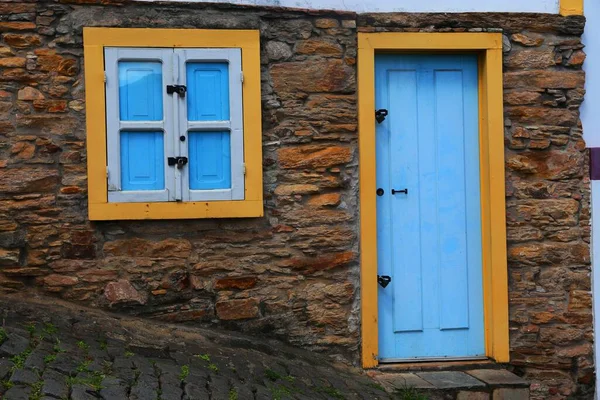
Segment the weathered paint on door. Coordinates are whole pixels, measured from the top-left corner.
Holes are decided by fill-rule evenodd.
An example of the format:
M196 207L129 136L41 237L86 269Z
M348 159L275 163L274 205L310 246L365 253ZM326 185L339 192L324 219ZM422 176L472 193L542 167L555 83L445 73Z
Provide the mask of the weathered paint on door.
M415 358L476 357L485 355L484 340L480 187L478 128L478 71L476 55L388 55L376 55L376 109L387 109L390 115L376 127L377 187L383 189L384 194L377 197L378 253L378 275L389 275L392 279L387 288L379 287L379 361L389 361Z

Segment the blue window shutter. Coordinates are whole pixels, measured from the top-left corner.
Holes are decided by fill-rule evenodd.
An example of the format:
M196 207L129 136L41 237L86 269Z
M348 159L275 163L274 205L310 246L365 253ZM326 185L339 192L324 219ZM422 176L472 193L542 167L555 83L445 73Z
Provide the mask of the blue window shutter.
M165 86L172 78L172 49L151 49L105 48L106 85L108 172L109 202L150 202L174 200L175 188L174 169L166 166L166 157L174 152L173 107L172 100L165 93Z
M182 155L187 156L189 160L188 166L184 169L182 179L183 201L217 200L244 200L244 167L243 144L241 49L183 49L174 50L180 61L180 77L184 78L188 91L186 98L179 101L179 110L180 132L186 135L188 139L180 149Z
M119 112L121 121L158 121L163 119L162 63L154 61L120 61L118 65L119 77ZM126 131L120 130L121 190L125 191L136 190L159 190L164 189L164 136L162 131L148 132Z

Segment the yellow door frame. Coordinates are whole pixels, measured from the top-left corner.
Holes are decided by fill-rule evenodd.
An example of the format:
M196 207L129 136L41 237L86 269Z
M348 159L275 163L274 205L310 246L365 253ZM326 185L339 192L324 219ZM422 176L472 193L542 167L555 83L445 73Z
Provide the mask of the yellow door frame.
M508 289L506 246L503 101L502 64L502 33L404 33L386 32L382 33L358 33L358 66L360 213L361 272L362 364L364 368L376 367L378 363L377 238L376 205L375 96L375 52L477 52L479 56L480 149L483 265L484 308L486 355L498 362L509 362Z

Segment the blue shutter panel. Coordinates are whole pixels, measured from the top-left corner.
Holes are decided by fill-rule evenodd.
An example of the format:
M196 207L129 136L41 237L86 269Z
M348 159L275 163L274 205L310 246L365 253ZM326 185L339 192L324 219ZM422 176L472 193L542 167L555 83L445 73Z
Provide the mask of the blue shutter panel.
M228 131L223 131L219 132L190 132L189 137L189 156L190 180L189 184L191 190L227 189L231 187L231 154L230 135Z
M188 112L188 119L191 121L216 121L229 120L229 69L227 63L219 62L188 62L186 66L186 73L188 92L187 100Z
M189 121L226 121L230 119L229 70L229 63L217 62L188 62L186 66L186 74L188 90L187 102L188 116ZM189 131L189 190L196 190L231 189L231 149L230 130L219 131L212 130L210 131Z
M153 61L143 62L120 61L118 64L119 78L119 109L121 121L157 121L163 119L163 92L161 87L162 81L162 63Z
M126 191L151 190L159 190L165 188L164 159L164 138L162 132L151 132L121 131L120 135L121 165L121 190Z

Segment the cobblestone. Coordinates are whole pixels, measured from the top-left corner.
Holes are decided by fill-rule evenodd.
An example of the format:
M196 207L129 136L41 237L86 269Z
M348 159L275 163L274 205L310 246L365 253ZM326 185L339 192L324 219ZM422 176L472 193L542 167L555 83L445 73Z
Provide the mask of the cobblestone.
M31 388L26 386L14 386L4 393L3 400L29 400L31 392Z
M120 317L63 303L43 304L45 299L28 300L12 296L4 298L0 297L0 308L4 322L0 343L3 351L0 357L0 397L4 400L30 399L109 400L169 400L324 399L390 399L389 395L378 387L372 379L358 371L339 365L334 365L320 355L290 347L277 341L232 334L220 331L171 325L134 318Z

